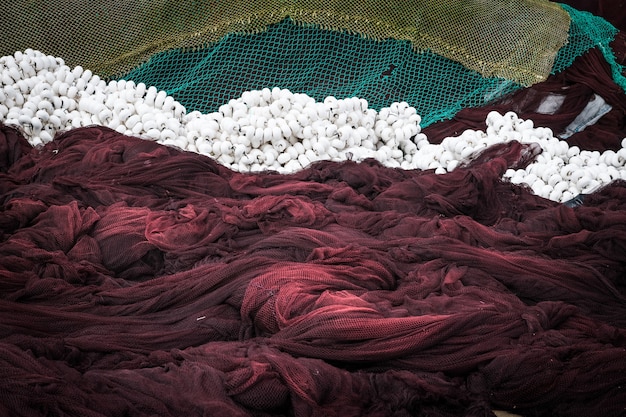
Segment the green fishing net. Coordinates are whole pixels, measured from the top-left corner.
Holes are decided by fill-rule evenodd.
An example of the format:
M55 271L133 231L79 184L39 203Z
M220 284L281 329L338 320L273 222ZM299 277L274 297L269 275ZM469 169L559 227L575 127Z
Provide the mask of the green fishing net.
M319 100L331 95L341 98L356 96L366 98L371 108L379 109L397 101L405 101L414 106L422 117L422 127L450 118L463 108L480 106L525 86L510 79L484 75L458 62L430 51L417 52L410 41L390 40L378 41L350 33L297 24L288 18L279 23L269 26L266 31L248 35L229 34L217 42L202 48L173 50L156 55L124 77L163 88L189 109L204 112L216 111L221 104L239 96L244 91L276 86L307 94ZM556 73L570 66L576 58L592 47L603 45L615 64L614 76L619 77L621 72L607 46L618 31L604 19L564 6L571 18L567 43L558 51L549 72Z
M367 99L371 107L378 109L397 101L406 101L418 110L425 125L451 117L462 108L480 106L505 94L545 79L549 75L565 68L591 47L602 45L608 58L612 57L608 45L617 31L603 19L543 0L415 0L395 3L393 7L377 0L93 0L17 0L0 4L0 14L12 17L0 20L0 55L30 48L63 58L69 66L81 65L106 78L132 79L165 90L191 111L210 112L247 90L280 87L307 94L319 100L331 95L341 98L355 96ZM616 63L614 76L622 74Z
M429 50L458 62L487 76L499 76L529 85L545 77L551 68L554 55L566 40L569 21L568 15L556 4L543 0L410 0L391 4L377 0L28 0L0 2L0 13L3 17L0 26L0 51L31 48L64 57L69 65L81 64L102 75L118 75L136 66L157 52L179 48L195 48L210 44L231 33L258 33L288 17L301 24L352 33L375 40L393 39L410 41L416 50ZM317 42L314 36L307 42Z
M625 68L617 62L610 45L619 31L604 19L584 11L579 11L567 5L562 4L563 9L567 11L571 17L571 24L567 43L558 53L556 57L554 66L551 73L555 74L563 70L572 64L575 59L589 49L596 47L601 51L607 62L611 67L612 74L614 81L626 92L626 85Z
M331 95L340 98L356 96L366 98L370 106L377 109L398 101L406 101L412 104L419 104L418 110L424 121L444 118L464 107L472 106L517 88L517 83L501 78L486 78L458 63L431 52L415 53L409 42L392 40L380 42L345 33L296 25L288 19L269 27L267 31L252 35L228 35L216 44L196 50L175 50L160 54L124 77L157 86L165 90L189 109L205 112L214 111L231 98L239 97L243 91L274 87L287 88L294 92L305 93L319 100Z

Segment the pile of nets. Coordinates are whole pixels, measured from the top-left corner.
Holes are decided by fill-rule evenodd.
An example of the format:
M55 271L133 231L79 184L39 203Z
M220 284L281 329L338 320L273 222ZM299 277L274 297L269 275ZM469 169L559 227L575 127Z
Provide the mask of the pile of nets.
M463 108L480 106L511 92L544 80L568 67L588 49L600 46L613 66L613 74L622 80L620 69L608 46L618 31L604 19L547 1L511 0L462 0L406 2L390 7L377 1L313 0L288 2L272 0L214 2L144 2L137 0L127 2L55 0L53 13L49 2L20 0L0 6L0 13L11 17L0 22L0 56L32 48L64 59L71 67L80 65L107 79L130 79L165 91L191 111L210 112L246 91L277 87L308 95L321 102L327 96L365 98L376 111L402 100L418 110L425 126L451 117Z
M374 1L154 1L21 0L1 3L0 66L0 414L16 416L412 416L505 415L618 417L626 413L626 281L626 93L626 35L597 16L543 0L461 0L404 2L394 7Z
M486 416L499 409L544 416L620 416L626 403L625 283L626 269L626 182L617 181L590 196L576 209L532 195L528 190L500 179L507 169L523 168L541 149L513 142L493 146L468 164L442 176L431 171L391 169L370 160L363 163L322 161L293 174L233 172L208 157L128 136L103 127L75 128L40 149L33 149L16 131L4 127L0 139L0 197L3 207L0 217L0 406L5 414L17 416L50 415L112 416L125 415L212 415Z

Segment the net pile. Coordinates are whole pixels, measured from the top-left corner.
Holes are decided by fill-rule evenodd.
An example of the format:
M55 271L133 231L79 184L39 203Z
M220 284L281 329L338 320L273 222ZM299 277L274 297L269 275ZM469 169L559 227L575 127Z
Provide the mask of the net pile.
M539 0L405 2L394 7L374 1L272 1L21 1L0 3L0 32L0 212L0 414L15 416L460 416L500 416L502 410L528 416L621 417L626 411L626 280L626 101L623 65L626 61L626 36L601 18L567 7Z
M468 165L447 174L389 169L377 163L320 162L293 175L236 173L206 157L121 134L103 127L73 129L40 149L33 149L16 131L3 127L0 139L0 198L4 208L0 216L0 406L4 414L16 416L223 415L488 416L497 408L537 416L620 416L626 403L625 322L626 184L616 180L575 209L532 195L528 190L499 180L505 170L523 167L539 153L538 146L509 143L492 147Z

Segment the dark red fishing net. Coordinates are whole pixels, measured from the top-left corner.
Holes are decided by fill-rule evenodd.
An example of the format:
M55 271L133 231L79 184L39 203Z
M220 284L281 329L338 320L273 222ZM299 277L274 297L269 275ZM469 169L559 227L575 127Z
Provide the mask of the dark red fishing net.
M578 146L582 149L604 151L609 149L617 151L622 147L621 142L626 136L626 95L621 87L614 82L609 64L598 49L594 48L575 60L573 64L560 73L551 76L545 81L517 91L483 107L463 109L450 120L439 122L425 128L424 132L432 143L439 143L446 137L460 135L465 129L485 130L485 120L489 112L494 110L503 114L509 111L515 112L521 119L532 119L536 126L549 127L556 137L561 137L572 146ZM599 97L611 106L609 111L601 116L596 122L568 136L566 134L567 128L592 100ZM626 32L619 32L611 45L618 63L626 66ZM541 104L552 98L558 99L558 103L551 108Z
M626 406L626 184L617 181L596 193L575 209L544 199L500 179L507 168L526 166L540 149L514 142L494 146L465 166L445 175L389 169L371 160L361 164L322 162L293 175L235 173L207 158L95 127L72 130L40 149L30 149L17 132L3 126L0 141L0 416L492 416L492 410L507 410L530 416L622 416Z

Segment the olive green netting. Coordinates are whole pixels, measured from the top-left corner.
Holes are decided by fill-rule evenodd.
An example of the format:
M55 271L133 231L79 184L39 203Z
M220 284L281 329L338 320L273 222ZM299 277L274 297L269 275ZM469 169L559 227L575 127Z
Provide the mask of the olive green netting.
M463 108L481 106L523 86L500 77L486 77L454 61L431 52L416 52L409 41L388 40L380 42L357 35L295 24L289 18L262 32L250 35L229 34L218 42L203 48L192 50L174 50L155 55L145 64L127 74L124 78L156 86L172 95L190 111L212 112L232 98L239 97L243 91L272 87L286 88L296 92L305 93L319 100L331 95L341 98L356 96L366 98L372 108L379 109L397 101L405 101L414 106L422 117L423 126L452 117ZM556 73L568 67L579 56L592 47L600 45L608 46L617 30L602 18L567 7L571 20L568 42L558 53L551 72ZM617 74L621 71L613 58Z
M178 48L200 47L217 41L229 33L256 33L289 17L299 23L358 34L376 40L395 39L409 41L416 50L429 50L458 62L486 76L497 76L528 85L544 79L550 71L556 53L566 40L569 23L568 15L557 5L545 0L415 0L390 3L377 0L84 0L14 0L0 2L0 53L7 54L28 48L63 57L70 66L81 65L103 76L119 75L135 67L155 53Z

